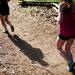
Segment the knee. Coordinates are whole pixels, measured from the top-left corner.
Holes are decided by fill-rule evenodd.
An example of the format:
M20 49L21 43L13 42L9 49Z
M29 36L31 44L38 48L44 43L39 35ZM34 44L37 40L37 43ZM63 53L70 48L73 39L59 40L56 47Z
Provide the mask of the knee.
M62 45L61 47L57 42L56 46L57 50L61 50L62 49Z
M67 53L71 52L70 51L70 48L66 48L64 51Z
M61 51L62 49L63 48L58 48L57 46L57 50Z
M5 21L7 21L7 18L4 18Z
M65 50L70 50L72 48L68 46L68 48L66 45Z
M3 24L4 23L4 19L2 17L1 19L1 23Z
M57 46L57 50L61 51L62 49L62 47Z

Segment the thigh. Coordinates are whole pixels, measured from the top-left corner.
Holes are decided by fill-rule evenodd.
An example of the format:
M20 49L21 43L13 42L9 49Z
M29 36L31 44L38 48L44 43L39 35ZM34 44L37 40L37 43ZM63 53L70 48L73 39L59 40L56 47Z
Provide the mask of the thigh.
M62 50L62 48L66 41L61 39L62 38L58 38L57 43L57 48L58 50Z
M7 22L8 19L8 15L5 15L4 18Z
M1 14L0 16L0 21L1 19Z
M4 16L1 16L0 14L0 20L4 20Z

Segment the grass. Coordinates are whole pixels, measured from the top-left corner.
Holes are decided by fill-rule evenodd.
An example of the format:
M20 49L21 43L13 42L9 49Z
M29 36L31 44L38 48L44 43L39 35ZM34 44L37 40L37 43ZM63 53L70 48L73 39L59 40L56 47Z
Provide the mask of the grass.
M59 0L20 0L18 1L23 1L34 2L59 2ZM75 3L75 0L72 1Z
M58 0L36 0L34 1L41 2L58 2Z
M27 5L47 5L45 6L50 5L51 5L51 2L58 2L58 0L19 0L19 1L21 4L22 6ZM23 3L21 3L21 2L22 2Z
M21 0L19 1L23 1L34 2L58 2L58 0Z

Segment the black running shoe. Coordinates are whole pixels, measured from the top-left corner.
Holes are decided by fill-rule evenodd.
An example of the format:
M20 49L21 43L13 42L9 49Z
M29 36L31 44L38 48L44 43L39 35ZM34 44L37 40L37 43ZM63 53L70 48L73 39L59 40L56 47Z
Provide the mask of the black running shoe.
M70 72L74 71L74 69L75 63L73 61L72 63L68 63L67 70Z
M8 30L5 30L4 33L9 34Z
M11 31L14 32L14 26L13 25L9 26L11 27Z

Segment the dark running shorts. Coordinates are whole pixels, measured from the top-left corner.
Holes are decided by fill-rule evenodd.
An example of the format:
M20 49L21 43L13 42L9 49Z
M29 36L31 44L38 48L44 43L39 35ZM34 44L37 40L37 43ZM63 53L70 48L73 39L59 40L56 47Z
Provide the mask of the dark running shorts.
M59 38L63 40L68 40L74 38L75 38L75 36L64 36L60 34L59 33Z
M9 15L10 14L9 11L9 7L8 6L4 7L6 6L1 6L0 9L0 15L4 16L5 15Z

